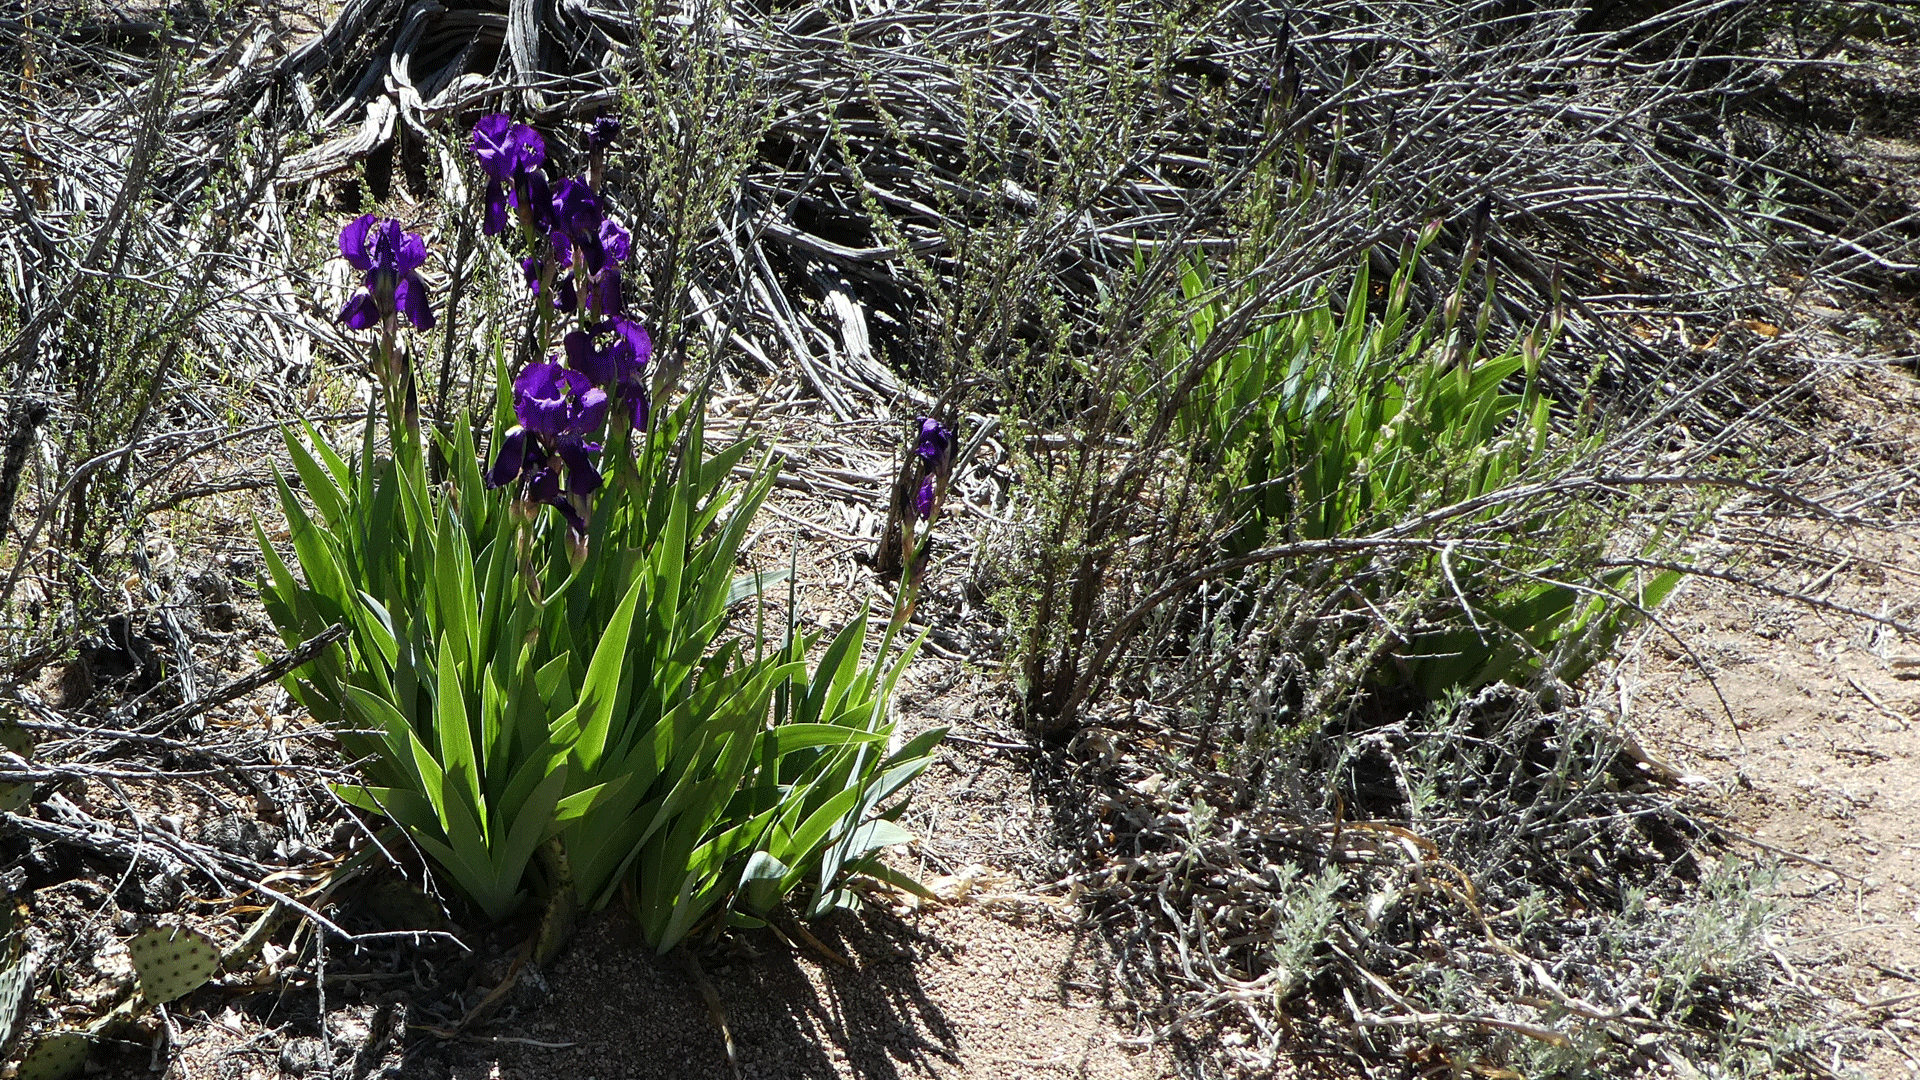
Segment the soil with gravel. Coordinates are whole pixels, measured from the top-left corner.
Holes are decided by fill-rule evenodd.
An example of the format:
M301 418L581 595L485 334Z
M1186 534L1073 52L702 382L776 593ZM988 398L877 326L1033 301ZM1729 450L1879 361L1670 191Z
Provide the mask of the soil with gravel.
M1693 579L1662 612L1666 633L1655 631L1622 662L1622 708L1649 751L1666 757L1721 809L1744 857L1780 862L1778 893L1786 911L1770 940L1776 979L1815 1003L1809 1027L1824 1034L1823 1058L1877 1080L1920 1075L1920 737L1920 637L1836 611L1722 582ZM1903 496L1893 495L1874 526L1806 521L1781 526L1796 567L1770 583L1824 602L1913 624L1920 613L1920 537ZM1920 453L1920 385L1896 370L1868 367L1830 381L1826 397L1841 414L1830 434L1845 446L1829 477L1829 490L1895 491Z

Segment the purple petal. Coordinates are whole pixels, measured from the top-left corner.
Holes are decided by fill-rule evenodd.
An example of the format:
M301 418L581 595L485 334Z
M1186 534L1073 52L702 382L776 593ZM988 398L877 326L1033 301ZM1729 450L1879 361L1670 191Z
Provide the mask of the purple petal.
M562 440L556 449L566 466L566 478L567 490L571 493L582 495L590 494L601 486L602 478L591 459L585 446L576 440Z
M614 262L622 262L629 258L631 251L631 234L617 223L609 219L603 221L599 229L599 239L607 257Z
M546 156L546 148L543 138L532 128L526 125L514 125L511 132L515 151L515 168L522 173L529 173L544 163Z
M597 431L603 426L610 408L610 400L605 390L594 387L578 394L578 410L572 420L570 431L576 435L586 435Z
M554 187L552 195L553 219L557 228L585 250L600 251L599 235L604 219L604 214L596 195L588 184L578 179L566 178Z
M417 330L431 330L436 321L430 307L427 287L417 276L409 272L399 278L395 287L395 301L397 309L403 313Z
M527 430L517 426L508 431L502 438L493 464L485 478L486 485L491 488L506 486L519 478L525 470L529 440Z
M426 260L426 247L420 234L400 230L397 222L393 222L397 234L395 249L395 264L394 269L403 274L418 269Z
M568 385L564 377L570 373L555 363L531 363L514 382L514 412L521 425L532 433L549 438L556 438L566 430L575 407L569 399Z
M404 233L398 220L382 219L371 225L367 233L366 250L371 272L396 271L399 257L398 250L403 241Z
M631 353L631 366L636 369L644 366L650 358L653 348L649 333L644 326L634 320L623 318L615 318L611 320L612 328L623 340L624 344Z
M515 394L539 397L558 397L564 390L564 369L550 362L538 362L528 365L516 378L513 385Z
M931 475L924 479L915 496L915 507L920 517L924 519L931 515L935 492L935 479Z
M563 276L556 282L554 304L562 312L571 313L578 310L578 301L576 288L572 276Z
M573 370L583 373L596 385L606 388L614 385L618 373L610 353L595 349L592 336L585 331L575 330L566 335L563 342L569 365Z
M517 164L517 154L510 134L514 125L507 114L490 114L477 121L473 129L473 147L483 171L494 181L503 181L511 177Z
M372 269L372 264L368 259L367 246L368 233L374 225L375 215L370 213L362 216L349 223L341 232L339 240L339 249L342 255L355 268L364 271Z
M935 467L951 450L953 434L950 429L931 418L923 418L920 422L919 441L915 452L924 459L929 467Z
M518 400L515 404L515 415L528 430L545 439L556 438L567 429L573 406L568 401L538 398Z
M535 296L539 295L541 288L541 279L544 267L544 261L538 257L529 256L521 260L520 264L528 286Z
M590 237L576 245L586 269L590 274L599 275L608 265L607 255L599 240L597 229Z
M508 217L507 199L504 185L498 180L490 180L486 194L485 213L483 224L483 234L489 236L496 235L507 229Z
M526 490L526 498L538 502L552 503L560 497L560 476L552 467L540 467L534 472Z
M567 391L577 398L593 388L592 382L584 374L561 367L557 369L557 378L564 386Z
M625 391L623 395L630 404L632 412L631 423L634 430L645 431L650 415L650 396L647 389L643 386Z
M381 318L378 306L371 294L364 290L356 292L343 308L338 319L351 329L360 330L367 329L377 324Z
M591 287L591 300L594 310L602 317L615 316L624 312L624 306L619 269L610 262L593 280Z

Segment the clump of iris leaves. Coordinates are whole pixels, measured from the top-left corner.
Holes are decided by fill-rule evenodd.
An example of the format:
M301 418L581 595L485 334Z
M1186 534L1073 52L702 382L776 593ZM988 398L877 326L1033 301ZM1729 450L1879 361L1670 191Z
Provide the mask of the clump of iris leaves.
M398 221L367 215L346 225L338 250L365 278L339 319L367 336L384 409L372 410L360 447L343 453L309 427L286 438L306 498L280 484L299 574L262 538L266 608L288 643L343 623L348 634L292 683L296 696L362 764L366 783L339 788L347 802L392 821L479 914L500 921L534 900L548 912L543 949L555 947L571 914L626 896L648 941L664 952L697 933L757 924L790 896L808 916L856 901L848 883L861 876L916 888L879 860L884 848L910 839L898 822L906 786L927 764L943 728L901 742L888 718L887 699L918 642L902 640L897 618L873 641L864 614L827 643L767 620L765 594L785 573L738 573L741 547L776 469L748 440L714 452L703 437L701 393L676 395L675 372L655 359L648 331L628 312L622 278L633 244L598 188L620 125L604 117L585 132L587 175L556 178L544 136L505 115L486 115L473 127L473 149L487 181L482 230L519 256L534 358L513 373L498 359L492 446L483 458L468 418L422 433L408 353L409 331L433 326L433 305L419 276L425 244ZM910 459L920 523L930 530L951 455L947 428L927 420Z

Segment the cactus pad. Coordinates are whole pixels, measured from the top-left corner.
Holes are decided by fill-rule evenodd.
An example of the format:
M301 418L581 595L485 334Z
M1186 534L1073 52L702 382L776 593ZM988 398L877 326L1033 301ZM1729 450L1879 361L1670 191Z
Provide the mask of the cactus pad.
M34 742L32 735L18 724L10 713L0 713L0 746L12 751L23 757L30 757ZM0 812L17 811L26 805L34 790L34 785L27 783L0 783Z
M205 984L215 974L219 961L219 952L207 936L183 926L174 928L157 927L141 933L127 943L143 996L149 1003L162 1004L171 1001Z
M0 1058L10 1050L25 1004L31 996L35 971L35 956L16 956L11 959L0 973Z
M87 1037L75 1031L59 1031L45 1036L21 1062L16 1073L16 1080L63 1080L78 1073L85 1064L90 1049Z

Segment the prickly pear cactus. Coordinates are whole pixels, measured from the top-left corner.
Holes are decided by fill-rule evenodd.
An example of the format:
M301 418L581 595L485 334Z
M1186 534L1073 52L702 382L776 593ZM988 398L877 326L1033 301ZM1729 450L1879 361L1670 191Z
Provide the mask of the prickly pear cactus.
M32 735L19 725L10 711L0 707L0 745L23 757L30 757L34 742ZM25 806L33 794L34 786L29 783L0 783L0 812L14 812Z
M26 1003L31 996L35 971L32 957L23 956L12 959L0 973L0 1058L10 1051Z
M14 930L16 920L14 904L0 902L0 933L5 935L4 945L0 945L0 1059L10 1052L25 1005L31 996L37 957L25 953L19 933Z
M173 1000L205 984L215 974L220 953L208 938L195 930L182 926L173 928L157 927L141 933L127 943L143 997L151 1004L162 1004Z
M86 1061L89 1050L89 1041L84 1035L74 1031L60 1031L44 1036L21 1062L16 1073L16 1080L64 1080L79 1073Z

